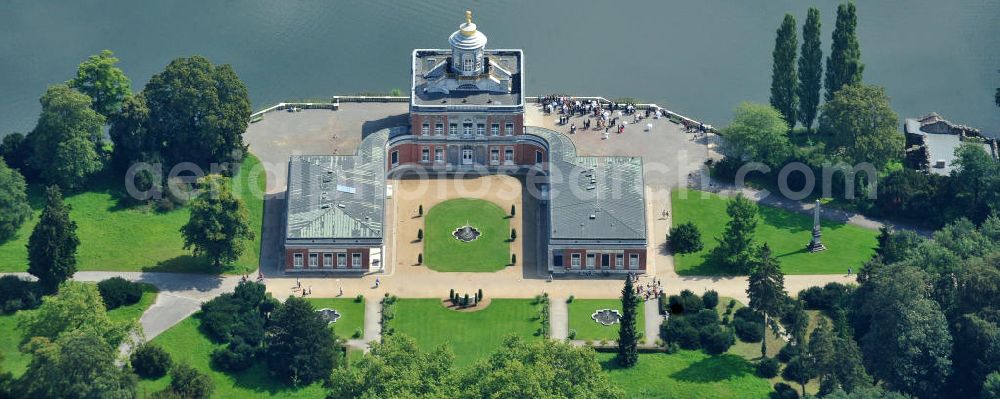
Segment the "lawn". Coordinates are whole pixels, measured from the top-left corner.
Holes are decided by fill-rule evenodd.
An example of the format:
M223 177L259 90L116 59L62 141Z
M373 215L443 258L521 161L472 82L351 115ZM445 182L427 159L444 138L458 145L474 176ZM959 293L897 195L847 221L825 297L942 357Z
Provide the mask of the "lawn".
M607 309L622 310L621 301L617 299L575 299L568 306L569 327L570 331L576 330L575 340L589 340L596 343L602 340L611 341L617 341L618 337L620 324L614 324L606 326L594 321L591 316L596 310ZM644 331L645 322L644 313L642 306L637 306L636 330L640 332Z
M483 200L462 198L445 201L433 207L425 216L424 263L433 270L444 272L494 272L502 269L510 263L510 244L508 240L510 236L509 220L504 210L492 202ZM464 242L455 238L453 232L467 224L477 229L482 233L476 240Z
M617 367L614 353L597 353L598 358L612 383L618 384L626 393L625 397L630 399L697 398L767 398L771 390L769 382L754 375L754 366L740 356L729 354L710 356L700 351L687 351L683 350L673 354L640 354L638 363L634 368L623 369Z
M414 338L422 350L432 350L444 344L449 345L456 355L455 365L460 367L469 365L499 349L505 337L512 334L531 339L540 325L538 305L533 305L531 299L492 299L486 309L470 312L461 312L445 308L439 299L399 299L394 306L394 317L391 321L391 325L397 333L405 334Z
M354 298L306 298L312 304L315 309L329 308L336 310L341 316L337 321L331 325L338 337L344 339L359 339L363 337L364 318L365 306L364 301L356 302ZM362 336L356 337L352 336L356 330L361 330Z
M755 242L759 244L768 243L786 274L846 274L849 267L857 270L874 254L878 232L852 225L826 220L822 221L822 240L828 249L818 253L809 253L805 248L811 239L812 216L791 212L773 207L761 205L759 222L756 231ZM675 255L675 271L681 275L731 275L720 262L710 256L729 219L726 210L728 198L692 190L679 189L672 192L673 226L692 221L701 232L704 247L701 251L691 254Z
M0 371L11 372L16 376L23 374L32 357L19 351L18 346L22 338L20 332L16 327L16 319L14 315L1 315L0 320L0 354L3 358L0 364ZM143 284L143 297L135 304L120 307L108 312L109 317L114 321L133 320L137 322L143 313L155 302L157 291L152 285Z
M155 338L152 342L159 345L169 352L174 362L186 363L210 376L215 385L214 398L321 398L326 394L320 382L304 387L293 387L271 377L262 361L245 371L236 373L226 373L212 369L210 362L210 355L213 350L224 345L214 343L199 331L200 322L199 313L184 320ZM140 397L164 389L169 383L170 377L166 376L155 380L140 379L139 386Z
M168 271L205 272L209 266L204 261L192 257L190 251L184 250L180 229L189 219L189 210L185 208L160 213L149 206L126 206L122 201L122 178L105 175L96 179L88 191L68 194L65 201L71 208L70 217L78 224L77 234L80 240L77 255L78 271ZM229 274L244 274L255 270L259 264L260 240L263 212L263 194L266 177L258 159L248 154L234 185L234 190L244 199L250 215L250 224L255 233L255 240L247 244L245 253L236 263L223 271ZM26 245L44 204L41 186L32 185L29 190L29 198L35 211L33 217L22 225L14 237L0 245L0 272L22 272L27 270L27 254Z

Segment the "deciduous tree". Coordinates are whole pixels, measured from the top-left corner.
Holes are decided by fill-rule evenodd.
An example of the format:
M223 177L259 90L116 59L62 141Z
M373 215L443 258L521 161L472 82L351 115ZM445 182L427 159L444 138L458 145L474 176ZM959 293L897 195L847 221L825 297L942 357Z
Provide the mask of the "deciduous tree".
M819 128L831 136L831 144L843 150L851 162L856 163L869 162L881 171L890 161L902 159L904 139L898 131L898 117L889 104L889 99L882 87L855 84L845 86L823 105Z
M798 78L796 68L796 53L797 49L796 22L794 17L790 14L785 14L782 23L777 31L775 45L773 52L772 77L770 97L770 104L781 113L789 127L794 127L797 120L796 115L798 104L797 86Z
M64 188L79 188L94 174L102 169L104 164L104 143L102 129L106 119L91 108L92 102L90 97L65 85L55 85L49 87L41 99L42 110L36 126L30 135L33 153L29 161L43 179L49 183L58 185Z
M369 353L364 355L361 360L349 367L335 369L330 380L337 382L329 386L328 399L357 399L402 398L406 397L443 399L456 397L458 391L452 369L454 355L445 345L431 351L422 351L413 339L403 334L393 334L384 338L382 343L373 342Z
M112 117L121 107L122 102L131 92L131 82L122 70L116 65L119 61L110 50L102 50L99 54L93 55L79 65L76 77L68 82L69 86L93 98L93 109L106 118Z
M4 159L0 156L0 243L13 237L20 227L31 215L32 211L28 201L26 190L26 183L23 176L16 170L12 169L5 163Z
M744 102L737 107L732 123L723 129L722 133L725 139L722 151L728 157L738 160L746 160L760 162L772 167L781 167L791 154L791 146L787 136L789 127L778 110L768 105Z
M838 6L835 26L832 37L831 53L827 59L825 84L826 90L826 101L832 101L835 93L841 90L843 86L861 83L864 67L861 61L860 46L855 32L857 24L856 8L852 1Z
M811 129L817 113L820 100L820 93L822 86L822 78L823 68L822 64L821 31L820 13L818 9L810 7L808 11L807 18L803 26L803 40L801 54L798 60L798 72L799 82L796 88L799 101L799 106L797 114L798 119L806 129Z
M109 345L115 347L124 340L127 335L135 326L135 322L114 322L109 318L102 299L95 285L69 281L60 286L58 293L44 298L42 304L37 309L19 312L17 316L17 324L26 342L34 337L42 337L54 342L65 332L86 329L89 334L98 336Z
M193 248L195 256L202 256L208 259L217 270L224 264L237 260L244 250L244 240L253 240L255 236L249 224L248 212L242 200L234 196L228 179L219 175L208 175L199 182L201 193L191 204L190 220L180 229L184 239L184 249Z
M45 293L54 293L59 284L73 276L76 271L76 252L79 242L76 233L76 223L69 218L69 208L63 201L62 194L57 186L51 186L46 189L46 203L39 220L29 238L27 246L29 267L27 272L38 278L40 286Z
M691 222L685 222L671 228L670 234L668 240L671 248L674 253L683 254L697 252L703 249L703 244L701 238L701 234L696 225Z
M136 390L137 382L135 376L115 366L115 347L111 346L98 335L85 328L66 332L57 339L35 338L28 344L26 349L32 356L27 369L16 385L17 397L28 398L63 398L76 399L99 398L137 398Z

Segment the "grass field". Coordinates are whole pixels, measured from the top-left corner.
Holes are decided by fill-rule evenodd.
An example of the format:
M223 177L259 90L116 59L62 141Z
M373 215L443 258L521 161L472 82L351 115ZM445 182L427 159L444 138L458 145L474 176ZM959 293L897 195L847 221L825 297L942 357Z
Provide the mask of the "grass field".
M11 372L16 376L22 375L31 359L29 355L19 352L18 346L22 338L20 332L16 327L16 318L12 315L2 315L0 319L0 353L4 359L0 363L0 371ZM114 321L134 320L138 321L142 314L155 302L157 291L152 285L144 284L144 290L141 300L135 304L120 307L108 312L109 317Z
M753 365L740 356L729 354L710 356L700 351L680 351L674 354L640 354L638 363L634 368L624 369L617 367L614 353L598 353L598 358L612 382L619 385L626 393L625 397L630 399L701 398L723 399L728 398L767 398L771 390L769 382L754 375Z
M396 332L408 335L415 339L422 350L432 350L443 344L449 345L456 355L455 365L460 367L468 365L492 353L500 347L504 338L511 334L529 338L535 338L535 333L540 324L537 305L533 305L531 299L492 299L487 309L471 312L462 312L446 309L438 299L399 299L394 306L395 316L390 322Z
M95 180L88 191L67 195L65 201L71 208L70 217L78 224L77 234L80 240L77 256L78 270L125 271L165 271L206 272L209 266L183 249L183 240L179 231L189 218L189 209L183 208L167 212L158 212L147 206L125 206L121 203L122 179L105 176ZM246 203L250 217L250 224L255 233L255 241L247 243L245 254L234 264L222 271L231 274L244 274L256 269L259 262L260 238L263 215L263 197L259 193L263 193L266 179L256 157L248 154L234 185L234 189ZM22 226L13 238L0 244L0 272L22 272L27 270L27 254L26 245L44 204L41 187L31 186L29 196L36 214Z
M576 330L575 340L588 340L598 342L602 340L611 341L617 341L618 337L620 324L613 324L608 327L594 321L591 316L596 310L607 309L622 310L621 301L617 299L575 299L568 306L569 327L570 331ZM645 319L642 306L637 307L636 329L640 332L644 331Z
M759 244L768 243L786 274L846 274L848 268L859 269L874 253L878 232L851 225L826 220L822 221L822 240L828 249L818 253L809 253L805 248L811 238L812 220L810 216L767 206L759 206L760 218L756 232L755 242ZM716 238L720 237L729 218L726 212L727 198L708 193L708 198L703 198L703 192L681 189L672 191L673 225L692 222L700 229L704 246L703 250L692 254L675 255L675 271L681 275L724 275L731 274L717 261L710 256L711 252L718 244Z
M505 211L495 204L484 200L461 198L443 202L431 208L425 216L424 264L433 270L445 272L494 272L502 269L510 262L509 223ZM468 242L460 241L453 236L453 231L468 224L480 231L481 235L478 239Z
M338 311L341 316L336 323L330 324L337 336L343 339L352 339L352 336L356 330L360 329L363 336L364 316L365 305L363 300L360 302L355 302L354 298L306 298L315 309L330 308Z
M263 363L259 362L245 371L236 373L225 373L212 369L210 362L210 355L213 350L224 345L214 343L199 331L200 319L197 314L184 320L155 338L152 342L156 343L169 352L174 362L186 363L210 376L215 385L214 398L280 398L291 399L324 397L325 392L320 382L304 387L293 387L271 377ZM139 384L140 397L164 389L169 383L170 377L166 376L155 380L140 379Z

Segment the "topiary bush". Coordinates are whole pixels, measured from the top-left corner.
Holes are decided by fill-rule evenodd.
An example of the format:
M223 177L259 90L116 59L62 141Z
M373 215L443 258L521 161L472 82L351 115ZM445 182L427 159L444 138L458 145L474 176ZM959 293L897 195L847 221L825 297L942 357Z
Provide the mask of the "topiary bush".
M145 378L154 379L164 376L170 368L172 364L172 360L169 354L162 347L149 343L137 346L130 356L131 365L134 372L141 377Z
M761 342L764 336L764 323L757 323L736 317L731 323L735 331L736 335L741 341L750 343Z
M107 309L110 310L123 306L138 303L142 296L142 285L138 283L132 282L120 277L113 277L97 283L98 289Z
M717 292L713 290L708 290L710 291L705 292L702 297L703 305L706 309L714 309L718 305L719 301L719 296Z
M756 372L757 376L767 379L773 378L777 376L780 368L780 363L774 358L766 357L757 363L756 368Z

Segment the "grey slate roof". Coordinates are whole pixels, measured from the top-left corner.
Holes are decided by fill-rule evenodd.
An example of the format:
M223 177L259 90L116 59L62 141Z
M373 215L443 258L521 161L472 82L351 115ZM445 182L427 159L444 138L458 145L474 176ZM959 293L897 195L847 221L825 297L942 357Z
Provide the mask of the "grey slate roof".
M359 146L356 155L295 155L290 158L289 165L286 239L340 239L383 238L383 228L385 191L385 143L389 135L390 130L381 130L366 137Z
M461 86L463 80L470 80L466 78L456 78L447 70L451 55L451 50L422 50L414 50L412 64L412 102L417 105L460 105L501 106L522 105L523 97L521 77L522 61L522 54L520 50L484 50L485 56L488 61L487 71L483 78L487 79L491 77L506 79L509 73L511 83L511 91L507 93L490 92L479 90L454 90L447 94L425 91L430 80L440 79L442 74L447 79L457 80L457 85Z
M549 144L550 184L550 237L555 240L600 240L605 241L646 239L646 223L643 174L643 165L641 157L618 156L598 157L577 155L575 146L569 138L562 134L551 130L526 126L526 132L546 139Z

